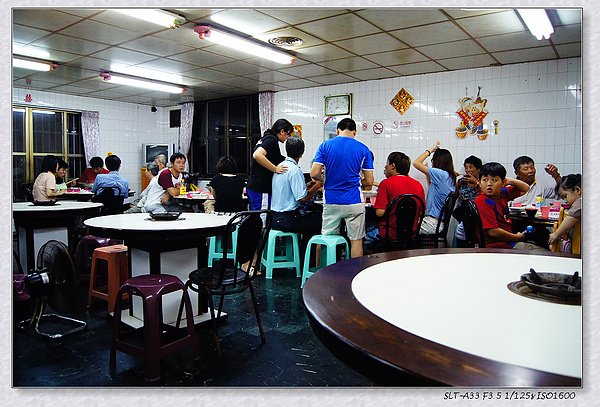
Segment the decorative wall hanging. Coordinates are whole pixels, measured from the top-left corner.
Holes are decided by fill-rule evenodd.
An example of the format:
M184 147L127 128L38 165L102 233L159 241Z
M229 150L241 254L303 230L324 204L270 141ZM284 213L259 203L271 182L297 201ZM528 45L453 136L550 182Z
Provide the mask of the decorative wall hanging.
M296 124L294 125L293 126L294 130L293 135L294 136L301 138L302 138L302 125L300 124Z
M468 134L475 135L481 140L485 140L488 135L488 129L484 129L483 121L488 112L485 108L488 99L481 99L480 96L481 86L479 86L476 100L469 97L465 97L459 100L460 109L456 112L461 120L461 125L454 130L457 137L462 139L466 137Z
M403 87L394 97L390 102L391 106L396 110L403 116L409 108L414 102L414 99Z

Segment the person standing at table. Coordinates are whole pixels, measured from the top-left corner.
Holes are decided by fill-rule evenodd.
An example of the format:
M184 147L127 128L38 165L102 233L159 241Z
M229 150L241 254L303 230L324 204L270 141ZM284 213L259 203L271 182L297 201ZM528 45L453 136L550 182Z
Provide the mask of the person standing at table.
M320 188L321 184L317 182L308 190L303 173L299 166L299 162L305 151L305 145L302 139L295 137L289 137L286 142L286 150L287 156L281 165L286 166L288 171L281 173L273 174L272 185L273 191L278 191L272 196L271 207L273 215L272 229L297 233L301 233L301 251L303 252L312 236L320 233L322 224L321 214L316 212L309 212L301 213L300 204L310 200Z
M217 161L216 168L218 174L211 179L209 188L215 200L214 209L217 212L221 212L236 213L244 210L243 193L246 183L243 177L236 174L237 170L237 162L232 156L223 156Z
M380 218L384 216L386 208L390 202L398 196L405 194L413 194L418 196L425 203L425 196L424 189L421 183L408 175L410 170L411 162L410 157L401 152L396 151L389 154L384 170L385 179L379 185L375 202L373 206L375 210L375 215ZM385 219L380 220L378 228L368 233L365 240L376 250L380 241L386 238L386 224ZM389 238L393 240L397 239L396 220L396 212L392 211L389 216L389 230L390 234ZM414 232L418 233L418 229Z
M421 226L420 234L425 235L430 235L436 232L439 216L448 195L456 190L456 173L454 169L452 156L448 150L439 148L441 140L437 140L432 146L415 159L413 166L422 173L426 175L428 187L426 198L426 215L423 220ZM431 168L424 164L425 159L433 154L431 161Z
M279 119L273 124L272 128L265 131L262 138L258 141L253 151L250 174L246 190L249 201L249 209L254 210L269 209L270 205L272 188L271 182L274 173L283 173L286 169L279 165L285 158L280 151L279 143L284 143L293 132L293 125L285 119Z
M185 168L186 157L181 153L175 153L170 157L171 167L159 172L157 177L157 182L153 184L154 178L149 185L149 190L145 208L147 212L160 213L175 211L181 212L183 207L172 198L180 195L180 188L183 182L183 172Z
M562 179L557 167L552 164L547 164L544 168L545 172L552 177L553 180L548 179L546 176L536 177L536 171L535 164L532 158L528 156L520 156L513 161L513 166L517 179L526 182L530 187L528 191L520 197L516 197L513 201L518 202L525 206L536 203L536 198L540 197L543 199L559 199L555 192L556 187L560 184Z
M117 190L119 197L127 198L129 190L128 185L128 181L119 174L119 170L121 166L121 161L119 157L115 155L110 155L104 160L109 173L107 174L98 174L92 187L91 192L97 195L101 195L105 189L110 189Z
M310 172L311 178L316 181L324 182L324 196L322 234L339 234L341 219L345 221L348 235L351 245L351 258L363 256L363 238L365 234L365 210L361 188L361 171L363 172L364 178L362 185L365 190L370 190L374 180L372 155L368 147L355 139L356 135L356 122L350 118L344 118L338 124L336 130L336 137L322 143L317 150ZM323 178L323 168L326 172Z
M57 190L56 185L56 177L59 172L59 162L63 160L53 155L48 155L43 158L40 174L35 179L32 189L34 203L50 203L56 201L57 197L65 193L66 189Z
M79 183L84 184L91 186L94 182L98 174L107 174L110 172L104 168L104 162L102 158L97 156L93 156L89 161L90 167L86 168L80 177L78 181Z

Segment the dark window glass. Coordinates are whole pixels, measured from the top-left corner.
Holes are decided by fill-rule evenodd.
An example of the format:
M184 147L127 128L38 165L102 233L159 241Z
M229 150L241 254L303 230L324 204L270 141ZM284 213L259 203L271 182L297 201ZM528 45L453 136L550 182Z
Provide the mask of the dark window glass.
M251 122L250 133L252 135L261 135L260 125L259 118L259 111L258 96L254 96L250 98L251 102L250 117L250 124Z
M239 138L229 139L229 155L234 157L238 165L238 173L245 174L249 172L248 163L249 159L248 144L248 139L245 137L237 137Z
M25 142L26 138L25 127L25 109L13 109L13 152L25 152Z
M248 104L248 98L242 98L240 99L233 99L229 101L229 108L228 112L229 114L229 137L246 137L247 133Z
M67 113L67 127L68 149L68 154L84 154L83 141L81 127L81 114Z
M208 102L208 118L207 122L208 124L207 133L208 138L225 137L225 117L226 101L219 101L217 102Z
M54 153L63 154L63 116L62 112L56 112L40 110L35 110L32 112L33 118L33 153Z
M12 172L13 190L13 194L16 200L25 200L25 197L22 191L22 186L26 181L26 156L22 155L13 155L13 168Z
M216 163L221 156L225 155L225 139L216 139L208 138L208 155L207 166L209 174L216 174Z
M40 174L42 166L42 163L45 156L41 155L43 156L34 156L34 172L33 179L34 179Z
M69 180L78 177L83 173L86 168L86 163L84 157L69 157L67 163L68 161L68 173L67 175Z

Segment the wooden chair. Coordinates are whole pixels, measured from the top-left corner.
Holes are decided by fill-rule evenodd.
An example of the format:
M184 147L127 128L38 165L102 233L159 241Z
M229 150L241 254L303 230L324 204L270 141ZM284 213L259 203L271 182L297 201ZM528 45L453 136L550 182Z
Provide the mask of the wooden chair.
M581 255L581 222L578 222L574 227L571 242L571 253ZM554 224L553 228L553 232L557 232L556 231L567 215L562 207L561 207L558 220ZM557 240L550 248L552 252L559 252L560 250L561 240Z

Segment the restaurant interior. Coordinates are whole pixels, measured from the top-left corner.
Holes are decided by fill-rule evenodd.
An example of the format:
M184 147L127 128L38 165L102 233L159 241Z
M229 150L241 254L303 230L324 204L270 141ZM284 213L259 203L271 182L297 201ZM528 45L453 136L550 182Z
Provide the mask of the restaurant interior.
M293 264L252 277L256 301L246 291L225 297L217 338L208 314L175 343L189 343L178 351L151 356L143 349L150 344L139 338L141 352L117 346L115 367L111 361L117 326L147 327L146 302L143 317L127 315L127 304L140 304L139 291L119 292L124 307L122 324L115 320L115 295L93 295L92 255L121 256L123 273L117 287L130 277L169 274L186 283L189 272L206 261L208 242L221 233L232 214L207 214L204 203L210 196L207 184L216 175L218 158L229 154L237 160L238 174L248 178L255 144L276 119L287 118L307 148L298 166L308 174L320 144L336 136L336 124L346 117L356 121L356 138L373 152L374 182L382 183L389 153L400 150L414 160L437 141L452 154L455 171L464 175L463 161L471 155L504 165L508 177L514 178L513 159L524 155L534 159L538 179L551 179L543 167L554 164L562 176L583 173L582 8L521 9L505 8L269 8L169 8L161 9L43 8L12 8L12 275L35 273L45 259L41 249L50 240L62 241L68 251L74 282L22 299L12 290L10 383L13 389L180 387L328 388L549 387L582 388L582 301L527 299L514 285L533 270L569 276L567 284L573 287L583 273L581 249L567 253L510 252L483 247L457 248L449 231L436 244L348 259L348 247L306 280ZM59 199L56 207L36 207L28 194L47 154L59 155L69 165L65 182L80 177L93 156L121 158L120 175L129 182L124 205L134 202L147 186L146 166L158 152L185 154L187 190L180 193L186 207L178 222L154 222L144 214L112 215L90 201L83 185L68 187L73 200ZM57 312L73 320L51 320L57 326L79 320L85 328L57 337L43 336L27 322L43 297L46 313ZM522 214L522 227L538 221L547 236L554 223L540 207L535 217ZM94 234L95 248L81 256L78 245ZM411 166L409 175L428 188L429 177ZM548 24L540 33L528 24L542 13ZM189 289L193 311L199 313L203 296ZM165 299L157 312L165 316L178 307ZM99 267L100 282L110 287L109 267ZM185 224L203 216L213 216L201 228ZM363 199L367 207L375 202L377 186ZM129 216L142 226L130 224L112 216ZM473 292L493 283L494 291ZM497 317L495 327L481 315ZM528 316L515 324L515 314ZM260 314L265 340L256 318Z

